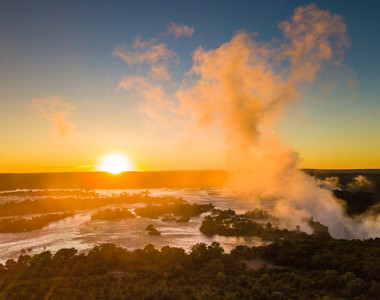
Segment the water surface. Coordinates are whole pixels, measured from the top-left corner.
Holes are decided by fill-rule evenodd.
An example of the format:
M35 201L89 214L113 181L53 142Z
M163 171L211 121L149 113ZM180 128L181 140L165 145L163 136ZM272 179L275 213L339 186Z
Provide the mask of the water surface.
M47 250L54 252L59 249L74 247L82 253L101 243L113 243L124 248L131 249L142 248L148 244L154 244L158 249L166 245L183 248L188 251L192 245L202 242L209 244L214 241L218 241L227 252L239 244L250 245L260 245L264 243L260 238L252 237L225 237L221 236L207 237L198 230L205 214L198 217L192 217L188 223L164 222L159 219L153 219L137 217L132 219L125 219L118 221L91 220L91 214L104 207L95 210L79 211L73 216L50 224L42 229L23 233L10 233L0 234L0 262L10 258L17 258L21 253L22 249L27 250L30 255ZM255 208L254 203L235 198L217 189L152 189L148 192L153 196L178 196L191 203L203 204L211 203L220 209L234 209L238 214ZM104 196L126 192L136 193L142 190L96 190L100 195ZM144 230L150 223L161 232L161 236L151 236ZM5 201L23 201L26 197L7 196ZM139 206L144 206L145 204L122 205L131 210ZM5 195L0 198L4 202ZM112 208L117 206L111 205L107 208Z

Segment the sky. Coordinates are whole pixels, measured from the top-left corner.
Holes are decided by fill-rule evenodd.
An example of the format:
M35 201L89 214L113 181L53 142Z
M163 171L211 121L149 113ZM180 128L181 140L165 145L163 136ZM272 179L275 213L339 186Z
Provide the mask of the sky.
M0 172L38 172L93 171L104 156L113 153L124 155L132 162L134 170L217 169L226 169L226 137L213 125L205 130L196 127L190 113L178 105L178 96L189 83L197 49L201 47L206 52L220 47L242 31L249 33L257 43L276 43L284 37L279 25L292 17L297 7L315 3L318 8L340 16L346 26L347 42L338 67L322 72L311 81L297 85L299 97L285 106L273 129L280 142L299 154L299 168L380 168L380 76L379 1L110 1L12 1L0 0ZM273 68L285 69L287 62Z

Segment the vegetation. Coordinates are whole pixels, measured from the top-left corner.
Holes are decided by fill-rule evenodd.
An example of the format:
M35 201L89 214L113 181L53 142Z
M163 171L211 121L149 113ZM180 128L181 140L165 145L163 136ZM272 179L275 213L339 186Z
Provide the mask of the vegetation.
M336 198L342 199L345 203L346 209L347 214L351 216L356 215L362 214L364 212L370 207L376 204L380 204L380 192L357 191L353 192L345 190L346 191L337 190L333 192Z
M143 249L129 251L110 244L104 244L95 247L86 254L78 254L76 248L62 249L53 254L47 251L31 256L21 254L17 261L9 259L4 265L0 264L0 299L168 299L323 299L376 299L380 292L380 239L372 239L363 241L351 240L322 239L316 234L297 237L293 240L279 241L267 246L256 247L238 246L227 255L216 241L208 246L204 244L196 244L188 254L183 249L165 246L159 251L152 245L148 245ZM261 259L274 264L283 268L264 267L251 269L241 261Z
M47 190L43 189L45 190L18 190L6 191L0 192L0 196L19 196L30 197L63 196L68 196L79 195L83 196L94 195L96 191L90 190L84 190L80 189L66 190L57 189L51 190Z
M135 218L136 216L127 209L123 208L119 209L107 209L98 211L95 213L91 215L91 219L94 220L117 220L129 218Z
M169 222L178 220L173 216L171 215L165 215L161 220L164 222Z
M357 215L361 214L373 206L373 205L380 204L380 171L375 169L373 170L304 170L309 174L320 180L324 181L327 178L336 178L339 183L339 187L333 191L336 198L341 199L345 203L346 213L351 216ZM356 178L361 176L363 176L371 183L370 187L352 188L352 183L354 183Z
M177 223L181 223L188 222L190 221L190 217L188 216L181 216L181 217L177 219L175 216L171 215L165 215L161 220L164 222L171 222L175 221Z
M211 210L214 206L211 204L191 204L185 201L177 201L177 202L169 204L152 205L148 205L144 207L137 208L134 210L135 214L142 217L146 217L154 219L159 217L163 215L172 214L176 216L181 216L191 218L189 217L197 216L203 213Z
M299 230L290 231L286 229L279 229L269 222L265 224L256 222L251 219L251 216L262 218L262 216L268 216L265 211L256 210L252 212L248 212L243 215L236 215L235 211L230 209L228 210L213 210L213 214L205 217L200 228L201 232L209 236L217 235L228 236L256 236L266 240L272 240L287 239L307 235ZM315 231L316 229L329 237L328 228L319 223L310 219L309 224Z
M188 216L184 216L180 217L180 218L176 220L176 223L181 223L188 222L190 221L190 217Z
M146 207L135 209L136 215L153 218L163 216L162 221L187 221L192 217L211 211L211 215L204 218L199 231L211 236L216 234L228 236L257 236L273 242L268 245L255 247L237 246L228 254L215 242L210 245L196 243L187 254L184 249L165 246L159 251L151 244L142 249L129 251L110 244L102 244L83 254L72 248L59 250L55 254L47 251L31 256L24 250L17 260L10 259L0 266L0 299L192 299L378 299L380 294L380 239L354 240L339 240L331 237L327 227L310 218L309 225L315 231L311 235L298 231L280 230L271 223L273 219L268 212L257 209L238 216L235 211L214 209L212 205L194 205L173 197L152 197L147 193L115 195L106 197L88 193L58 199L50 198L0 204L0 216L36 213L45 213L79 209L93 209L112 204L147 203ZM335 190L334 194L347 203L347 212L352 215L360 214L379 202L379 180L373 191ZM17 218L0 220L0 228L21 228L16 232L27 231L34 226L41 228L64 214L50 214L29 219ZM92 219L115 220L125 216L134 217L127 209L104 209L93 215ZM161 235L153 225L148 225L145 230L151 235ZM342 186L347 186L354 175L348 174L341 182ZM265 267L254 267L257 260L265 263Z
M271 217L269 213L265 210L256 209L252 211L249 211L244 214L246 218L258 220L265 220L270 218Z
M145 230L149 232L147 233L150 235L161 235L161 233L155 228L153 228L155 227L151 224L147 226Z
M0 233L8 233L25 232L34 230L41 229L46 226L50 223L72 216L72 213L65 213L61 214L50 214L39 216L35 216L31 218L20 218L22 217L10 218L0 219Z
M9 216L31 214L56 212L72 210L87 210L94 209L112 204L118 205L125 204L146 203L150 204L173 203L181 202L183 199L169 196L163 197L156 197L150 196L148 192L142 192L133 194L124 193L110 197L102 197L97 194L92 194L82 197L78 195L77 197L55 198L47 198L31 200L29 199L22 201L11 201L0 205L0 216Z

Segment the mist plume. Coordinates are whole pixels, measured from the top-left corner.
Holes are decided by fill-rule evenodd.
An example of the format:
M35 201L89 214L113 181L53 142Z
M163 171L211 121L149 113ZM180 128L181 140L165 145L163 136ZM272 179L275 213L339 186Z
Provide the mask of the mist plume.
M348 183L347 188L349 191L353 192L362 191L371 192L374 188L375 186L373 182L372 182L366 177L362 175L359 175L355 177L352 182Z
M340 183L339 177L331 176L333 177L327 177L324 179L318 179L317 182L319 186L329 190L342 190L342 187Z
M308 221L311 217L327 226L332 236L341 238L368 237L376 226L372 223L361 220L354 220L345 215L343 204L334 197L330 190L322 188L314 178L298 170L299 155L291 149L279 143L275 133L275 127L289 104L302 99L302 88L317 80L320 73L339 68L344 52L350 46L343 18L328 11L319 9L314 3L309 5L298 7L291 18L278 25L284 37L267 43L256 41L255 35L245 31L237 32L230 41L215 49L207 50L200 47L193 52L193 65L174 96L170 96L168 100L155 99L153 103L161 107L155 110L154 118L159 119L158 112L165 108L170 112L162 114L167 116L175 110L182 116L189 114L201 128L209 127L217 128L224 138L228 154L227 160L231 176L226 188L245 199L265 208L269 207L283 226L293 229L298 225L306 232L312 232ZM152 100L148 91L144 111ZM125 79L121 84L126 90L130 81ZM169 101L177 97L178 108ZM155 88L160 91L161 82ZM152 78L148 73L145 78Z
M282 224L290 228L300 225L303 230L310 232L310 228L305 220L312 218L328 226L331 234L337 237L347 237L352 236L353 221L348 220L340 203L335 199L330 191L320 188L314 179L297 169L298 154L279 143L274 132L274 128L288 104L301 98L299 85L313 82L320 71L338 65L344 51L350 45L346 36L346 27L341 17L319 9L314 4L297 8L293 17L279 25L284 34L284 39L280 42L264 43L256 42L253 35L244 31L238 33L228 42L215 49L207 51L200 47L194 52L190 84L181 88L178 93L182 109L190 111L200 126L217 125L223 133L228 149L229 168L233 172L227 188L260 205L270 206Z

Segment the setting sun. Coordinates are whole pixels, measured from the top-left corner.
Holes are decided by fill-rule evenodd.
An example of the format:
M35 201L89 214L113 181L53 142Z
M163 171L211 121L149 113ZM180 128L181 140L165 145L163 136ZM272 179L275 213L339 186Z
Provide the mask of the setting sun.
M125 171L130 171L134 170L134 167L132 161L127 157L123 155L119 154L110 154L102 157L99 162L97 168L98 171L103 171L108 172L114 174L118 174Z

